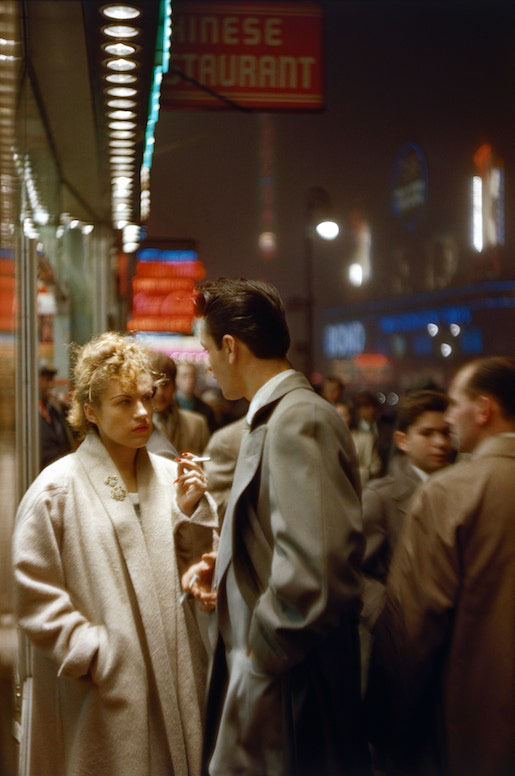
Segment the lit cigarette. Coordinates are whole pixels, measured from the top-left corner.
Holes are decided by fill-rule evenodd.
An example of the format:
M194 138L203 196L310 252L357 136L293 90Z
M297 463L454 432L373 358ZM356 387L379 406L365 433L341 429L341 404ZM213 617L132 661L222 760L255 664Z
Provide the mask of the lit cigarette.
M198 463L210 461L210 456L193 456L186 459L183 459L187 462L194 462Z
M199 574L194 574L194 575L191 580L187 589L183 590L183 591L180 595L179 600L180 604L183 604L186 600L191 592L191 587L197 582L199 578Z

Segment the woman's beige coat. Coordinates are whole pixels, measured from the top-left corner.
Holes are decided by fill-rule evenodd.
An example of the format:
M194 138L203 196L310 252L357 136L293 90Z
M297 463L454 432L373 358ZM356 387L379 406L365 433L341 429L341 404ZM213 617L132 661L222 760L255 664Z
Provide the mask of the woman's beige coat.
M20 505L14 536L14 558L17 613L20 625L34 645L31 768L32 776L153 776L198 774L200 770L201 710L206 662L200 635L188 604L179 605L179 571L211 547L217 521L213 501L204 497L190 519L179 512L175 499L176 464L143 449L138 452L138 483L141 508L141 525L115 465L95 433L90 433L77 451L46 468L29 489Z

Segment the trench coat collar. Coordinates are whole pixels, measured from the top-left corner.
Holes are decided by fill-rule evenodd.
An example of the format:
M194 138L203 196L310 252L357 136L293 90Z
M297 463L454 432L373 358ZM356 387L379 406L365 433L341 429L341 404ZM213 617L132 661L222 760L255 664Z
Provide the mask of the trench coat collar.
M250 428L253 429L267 416L267 411L270 411L278 400L291 391L296 389L303 388L313 391L315 391L305 376L301 372L297 372L291 374L279 383L267 397L266 393L261 403L255 409L254 414Z
M122 551L137 601L145 632L150 657L155 675L157 693L166 695L161 704L166 731L174 752L174 763L178 773L187 772L188 767L183 734L178 728L177 722L180 718L180 711L176 702L177 693L166 689L176 686L176 678L171 671L170 659L156 583L154 558L149 555L144 535L159 532L160 547L167 545L171 556L175 552L172 531L172 510L171 489L150 487L155 474L151 459L145 447L138 450L137 471L139 492L142 497L142 522L149 520L150 526L143 528L139 525L134 508L124 486L123 480L107 450L94 432L90 432L77 450L77 455L92 486L99 497L112 524ZM170 589L169 594L174 597L176 590ZM155 547L155 538L149 545ZM164 569L162 573L166 576L168 570Z
M504 456L515 457L515 437L501 434L495 434L481 441L472 452L472 458L487 456Z
M242 436L241 444L234 475L221 533L214 579L214 588L218 588L231 560L232 556L234 525L234 517L237 504L241 496L253 479L260 465L266 432L266 425L261 425L251 433L249 428L245 424Z

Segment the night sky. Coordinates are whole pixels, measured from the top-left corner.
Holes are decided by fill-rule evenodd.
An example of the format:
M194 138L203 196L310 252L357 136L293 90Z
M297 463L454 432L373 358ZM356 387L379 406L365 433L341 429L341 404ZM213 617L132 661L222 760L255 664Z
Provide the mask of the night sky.
M321 185L329 192L342 232L333 244L315 244L317 306L338 305L353 297L345 275L346 228L351 210L357 207L372 225L372 282L359 293L372 296L383 293L391 268L391 254L395 228L391 207L392 174L396 156L404 142L418 143L426 156L428 168L427 220L432 230L451 230L464 249L468 239L468 196L473 153L481 143L489 141L506 166L507 244L514 246L509 214L513 208L515 57L515 3L483 2L345 2L325 2L326 109L319 113L269 113L274 135L274 191L278 250L273 260L264 261L256 245L260 227L260 172L259 154L263 114L232 111L162 111L158 125L152 176L152 204L149 235L195 239L210 277L238 275L266 278L276 283L285 298L303 295L304 220L308 188Z

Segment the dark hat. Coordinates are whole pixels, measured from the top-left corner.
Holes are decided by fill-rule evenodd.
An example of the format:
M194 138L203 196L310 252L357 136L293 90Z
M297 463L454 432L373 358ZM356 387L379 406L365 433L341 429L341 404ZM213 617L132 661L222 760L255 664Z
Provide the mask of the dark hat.
M39 364L39 376L45 376L54 377L58 370L56 368L52 367L45 361L41 361Z

